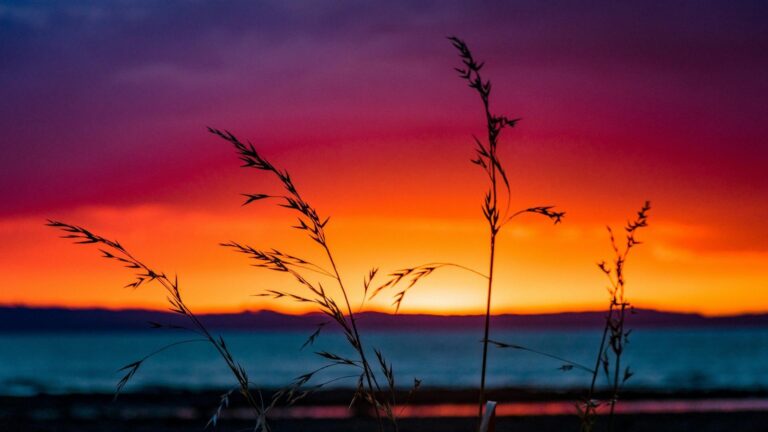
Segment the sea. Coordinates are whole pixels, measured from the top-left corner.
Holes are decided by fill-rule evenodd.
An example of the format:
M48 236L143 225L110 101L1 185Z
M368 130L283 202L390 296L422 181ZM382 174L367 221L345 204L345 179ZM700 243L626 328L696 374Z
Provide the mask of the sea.
M120 367L149 356L124 390L139 391L156 388L195 390L227 389L233 387L233 377L215 350L205 342L194 341L196 335L183 331L148 330L125 332L49 332L0 334L0 395L16 395L112 392L125 372ZM674 392L696 390L768 390L768 328L656 328L636 330L632 333L622 360L622 371L627 365L633 374L623 387L658 392ZM374 349L378 349L393 368L397 387L408 389L417 378L425 388L477 388L479 383L482 347L480 330L454 331L378 330L366 332L362 337L370 358L375 363ZM246 369L252 382L260 388L277 388L287 385L301 375L327 365L328 361L316 353L324 352L355 359L342 334L330 331L321 334L313 344L301 348L309 334L297 331L227 332L222 334L237 361ZM489 387L518 387L545 390L571 390L589 386L591 375L577 367L562 367L566 362L529 351L490 346L487 382ZM509 330L492 332L491 339L541 352L589 367L594 367L601 334L601 329ZM354 366L338 365L319 371L309 384L325 384L326 388L355 387L357 376ZM598 385L607 386L607 379L601 371Z

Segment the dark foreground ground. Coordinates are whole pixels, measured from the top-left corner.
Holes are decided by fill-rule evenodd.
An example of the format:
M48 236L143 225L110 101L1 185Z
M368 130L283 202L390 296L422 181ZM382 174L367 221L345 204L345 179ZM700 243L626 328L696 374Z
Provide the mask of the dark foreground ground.
M617 431L696 432L741 431L768 431L768 413L752 413L643 415L618 416L616 426ZM82 432L111 431L154 432L203 431L206 423L195 420L150 420L134 419L120 422L105 420L79 421L37 421L33 422L13 420L0 422L0 431L39 431ZM294 419L290 420L277 420L270 423L273 431L310 432L339 432L378 431L376 423L368 419ZM499 419L496 426L498 432L508 431L513 432L578 431L578 424L575 418L563 416L527 416L523 417L508 417ZM438 432L471 432L476 426L476 420L467 418L426 418L402 420L399 425L400 432L434 431ZM253 430L253 423L240 420L225 421L217 426L216 430L230 432Z
M43 395L28 397L0 397L0 431L61 432L122 431L150 432L203 431L218 402L218 392L198 393L159 390L121 395L117 401L112 402L112 395L97 394ZM621 414L616 419L616 431L692 432L725 431L768 431L768 410L750 410L743 411L667 413L662 412ZM378 430L374 420L362 412L338 411L348 402L349 392L330 391L317 394L304 401L299 412L285 411L270 422L274 432L349 432ZM502 417L497 420L496 431L518 432L578 431L578 420L575 414L565 412L559 415L539 415L535 413ZM449 412L448 417L420 417L402 418L399 423L400 432L420 431L469 432L476 428L476 418L457 416ZM721 400L768 399L765 393L726 392L711 393L668 394L633 393L625 394L625 400L654 400L661 406L680 400ZM577 399L579 395L564 393L534 393L516 390L495 391L490 397L509 404L516 401L561 403ZM414 405L471 404L476 396L472 391L431 390L420 393ZM233 406L225 412L216 430L223 431L252 430L254 423L243 406L233 401ZM597 431L606 430L604 419L598 423Z

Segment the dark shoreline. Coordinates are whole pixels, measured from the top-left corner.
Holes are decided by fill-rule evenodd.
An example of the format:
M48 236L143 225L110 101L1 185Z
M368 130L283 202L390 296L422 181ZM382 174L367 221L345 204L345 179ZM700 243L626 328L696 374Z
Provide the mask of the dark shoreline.
M7 432L169 432L204 431L236 432L253 431L254 421L223 419L215 429L205 428L206 420L194 419L163 420L134 418L120 421L101 419L87 421L73 420L48 420L32 422L0 419L0 430ZM768 423L768 413L762 412L726 413L666 414L637 416L618 415L616 419L616 432L764 432ZM269 421L272 432L374 432L379 430L374 419L298 419ZM579 420L574 416L531 416L527 417L505 417L497 420L495 431L500 432L546 432L579 431ZM403 420L398 423L399 432L476 432L477 418L424 418ZM593 432L607 432L606 422L599 419Z
M736 399L761 398L768 399L768 388L764 389L743 390L725 389L659 391L654 389L628 389L621 392L621 400L673 400ZM506 402L575 401L584 396L584 389L554 389L510 388L492 388L486 391L489 399ZM169 398L181 401L216 400L227 389L198 391L163 387L145 387L139 390L121 393L115 403L135 403L139 401L147 401L160 402ZM428 387L420 389L412 399L410 404L463 403L477 403L477 389ZM0 407L15 401L57 400L62 401L71 400L81 402L106 400L111 403L115 394L94 392L52 393L41 392L35 395L0 395ZM335 405L348 403L353 390L345 388L337 388L317 391L300 400L299 405ZM267 389L262 392L268 398L277 390ZM398 398L405 398L408 391L399 391ZM607 396L598 392L597 397Z
M186 324L182 317L166 311L134 309L114 310L98 309L37 308L6 306L0 305L0 333L43 332L97 332L147 330L150 322L178 325ZM211 329L222 330L255 331L295 330L312 332L324 318L320 313L293 315L267 310L233 313L222 313L200 314L199 318ZM768 313L708 317L695 313L672 312L638 308L632 316L633 328L728 328L768 328ZM368 329L436 331L474 329L482 328L484 316L476 315L393 314L378 312L361 312L358 316L361 328ZM495 329L602 329L605 311L583 311L534 314L500 314L491 316Z
M142 391L122 394L116 402L111 394L75 394L23 396L0 396L0 431L144 431L173 432L185 430L202 430L218 404L221 391L194 392L164 389L146 389ZM736 410L714 412L662 412L623 414L618 417L621 431L749 431L768 430L768 409ZM568 410L556 415L524 414L499 417L497 430L542 432L547 431L577 430L578 419L569 405L584 396L579 391L537 391L521 389L498 389L490 391L489 396L502 404L527 403L545 405L549 402L567 406ZM344 409L350 398L350 390L317 391L297 406L314 408L331 407L341 408L345 416L305 418L301 415L279 415L271 423L276 431L352 431L375 430L373 420L363 409L348 411ZM633 401L655 401L662 406L683 400L694 401L718 400L733 401L753 400L768 401L768 390L750 391L717 390L690 392L653 392L643 391L625 392L621 399L629 404ZM441 417L419 416L401 419L400 431L472 431L476 421L469 415L448 412ZM424 389L411 403L414 407L433 405L447 406L475 404L477 393L473 390ZM249 413L236 396L226 412L217 430L234 431L254 426Z

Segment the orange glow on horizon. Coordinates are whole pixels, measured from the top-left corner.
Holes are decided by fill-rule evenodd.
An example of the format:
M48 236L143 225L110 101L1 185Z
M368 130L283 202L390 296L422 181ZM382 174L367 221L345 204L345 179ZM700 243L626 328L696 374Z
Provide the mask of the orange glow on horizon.
M81 224L106 237L117 239L139 258L168 273L178 272L185 300L198 313L231 312L266 309L295 314L311 312L315 309L294 302L253 297L262 290L273 288L299 290L289 276L249 266L247 259L217 245L220 241L235 240L263 248L274 247L322 263L322 256L313 244L286 226L291 221L284 211L235 207L220 214L158 206L138 206L129 208L83 208L66 215L64 220ZM649 228L639 234L644 244L634 250L627 267L628 295L635 307L719 315L768 310L768 293L757 294L753 287L767 284L768 278L760 268L768 257L762 252L709 251L691 247L713 235L707 228L664 221L662 209L652 211ZM610 256L604 226L573 218L558 226L531 216L500 235L492 310L493 314L601 310L606 303L605 282L593 263ZM1 236L13 244L14 255L3 260L7 288L0 295L0 303L45 306L165 309L164 297L158 287L148 285L134 291L120 288L131 280L130 272L100 258L96 248L55 238L59 233L43 226L43 218L23 218L0 223ZM403 267L430 262L457 262L482 272L487 264L486 229L479 218L424 219L363 217L333 218L327 230L354 305L360 304L362 279L372 265L381 268L382 275ZM407 293L400 312L462 315L484 313L486 283L481 277L455 268L441 268ZM395 312L391 303L395 290L388 290L366 305L365 310Z

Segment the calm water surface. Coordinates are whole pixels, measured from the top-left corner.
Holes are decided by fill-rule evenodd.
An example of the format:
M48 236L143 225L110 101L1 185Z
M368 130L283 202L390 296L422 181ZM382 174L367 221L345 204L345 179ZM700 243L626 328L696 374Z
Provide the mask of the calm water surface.
M734 389L747 390L768 389L768 329L656 329L635 331L627 348L626 362L635 373L626 387L666 390ZM38 392L112 392L119 377L118 368L172 342L189 338L186 334L145 331L128 333L54 333L0 334L0 394L28 394ZM394 366L398 382L405 388L417 377L430 387L474 387L478 386L481 345L479 331L452 332L398 332L376 331L364 335L366 345L381 349ZM295 377L325 364L312 352L322 350L350 356L341 334L329 332L320 337L314 346L299 350L308 335L304 332L224 333L236 358L247 368L252 380L262 387L280 387ZM169 349L150 359L139 371L127 390L138 390L143 387L162 386L190 389L227 388L233 383L230 374L211 347L203 343L191 343ZM576 369L565 372L559 370L560 362L525 352L490 348L488 383L494 387L515 386L554 389L586 387L589 375ZM599 330L496 331L492 339L523 345L589 365L593 364L600 334ZM342 366L328 369L318 377L318 382L353 374L353 370ZM335 387L354 386L355 378L333 382Z

